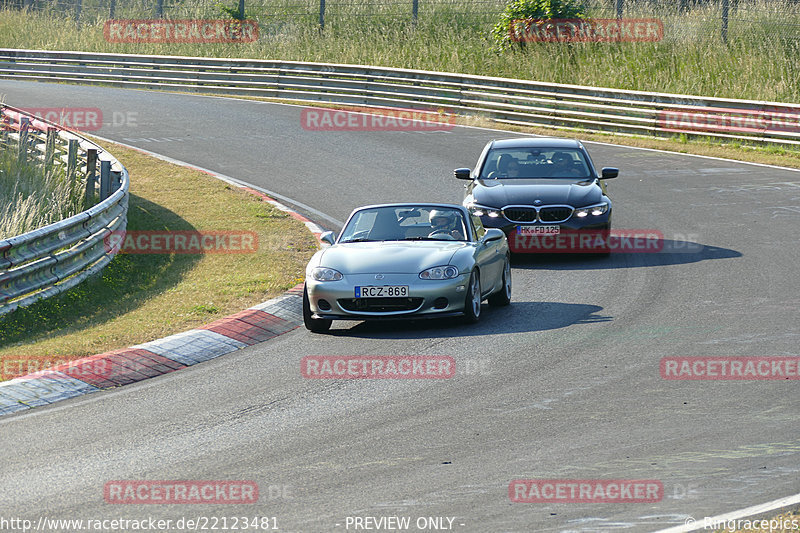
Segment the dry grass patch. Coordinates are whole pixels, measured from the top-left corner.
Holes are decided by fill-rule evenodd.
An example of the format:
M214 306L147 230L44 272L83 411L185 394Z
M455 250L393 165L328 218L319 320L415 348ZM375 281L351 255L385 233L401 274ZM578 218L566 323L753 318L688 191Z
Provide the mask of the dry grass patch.
M229 231L256 232L258 245L255 253L173 254L119 254L100 275L57 297L43 301L0 318L0 357L5 359L23 356L74 358L141 343L204 324L275 296L302 281L306 262L317 248L316 240L302 224L254 196L198 171L174 165L119 146L110 149L131 173L131 191L128 231Z

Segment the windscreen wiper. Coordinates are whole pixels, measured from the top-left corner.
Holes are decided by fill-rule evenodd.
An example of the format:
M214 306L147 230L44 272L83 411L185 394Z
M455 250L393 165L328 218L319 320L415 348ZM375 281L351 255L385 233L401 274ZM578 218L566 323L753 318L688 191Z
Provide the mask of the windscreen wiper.
M343 244L345 243L366 242L376 242L376 240L367 238L365 237L361 237L357 238L348 240L341 241L339 242Z

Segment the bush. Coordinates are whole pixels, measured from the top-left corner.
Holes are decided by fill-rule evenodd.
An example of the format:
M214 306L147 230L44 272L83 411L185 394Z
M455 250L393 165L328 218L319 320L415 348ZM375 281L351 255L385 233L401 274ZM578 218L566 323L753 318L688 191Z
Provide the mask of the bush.
M586 16L583 6L571 0L512 0L506 7L502 13L499 21L493 28L491 32L493 38L501 50L509 48L514 42L510 35L512 25L515 21L529 19L539 20L562 19L582 19Z
M221 3L216 3L215 6L223 16L226 15L235 20L243 21L254 18L251 14L244 13L244 14L239 11L238 3L232 7L226 5Z

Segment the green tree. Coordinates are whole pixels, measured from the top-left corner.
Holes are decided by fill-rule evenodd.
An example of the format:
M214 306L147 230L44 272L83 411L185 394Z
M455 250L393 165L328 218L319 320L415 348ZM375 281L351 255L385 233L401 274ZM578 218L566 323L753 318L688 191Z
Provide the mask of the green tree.
M500 19L491 31L491 35L501 50L509 48L514 42L511 36L513 26L517 21L530 20L571 19L582 19L586 16L583 5L571 0L512 0L506 7L500 16Z

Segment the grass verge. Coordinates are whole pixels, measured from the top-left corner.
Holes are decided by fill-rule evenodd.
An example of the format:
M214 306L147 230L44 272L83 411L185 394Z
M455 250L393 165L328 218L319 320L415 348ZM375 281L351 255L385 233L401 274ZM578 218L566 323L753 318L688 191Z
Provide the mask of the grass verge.
M187 231L251 231L257 233L256 253L170 254L119 254L101 274L56 297L45 300L0 318L0 360L14 360L27 357L67 360L148 341L204 324L275 296L302 281L306 262L317 248L317 242L304 225L256 197L198 171L170 164L114 144L110 148L131 174L131 194L128 217L128 230Z
M457 5L450 1L427 2L416 25L396 14L379 17L360 12L358 2L348 4L353 11L331 12L323 33L318 30L313 16L293 17L288 13L254 13L261 27L259 40L249 43L118 43L105 41L103 30L106 15L101 11L90 17L87 5L79 29L73 20L54 12L25 12L5 10L0 17L0 41L6 47L36 49L270 59L345 63L432 70L636 90L800 103L800 64L797 60L800 45L793 32L800 20L800 13L786 5L776 9L774 3L759 1L752 6L753 13L740 10L731 13L726 43L720 38L719 15L714 6L697 5L681 13L675 5L663 11L627 11L625 17L657 17L665 22L664 38L657 42L580 43L533 43L498 53L489 34L498 15L466 12L467 4ZM187 11L169 13L174 17L220 18L205 5L186 2ZM148 18L147 12L119 14L115 17Z

